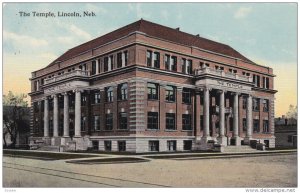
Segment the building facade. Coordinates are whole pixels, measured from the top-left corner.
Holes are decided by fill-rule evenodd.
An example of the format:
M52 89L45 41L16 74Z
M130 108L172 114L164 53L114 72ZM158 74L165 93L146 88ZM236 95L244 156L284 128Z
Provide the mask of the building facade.
M263 141L270 147L275 147L274 126L274 97L273 80L275 76L271 68L256 64L229 46L203 38L198 35L193 35L181 32L179 28L174 29L144 20L140 20L105 35L71 49L66 52L46 67L32 73L31 81L32 89L30 94L32 103L31 119L31 144L41 140L44 145L61 146L67 149L83 150L93 148L102 151L125 151L138 152L161 151L185 151L203 149L212 149L214 144L229 145L249 145L251 140L258 140Z

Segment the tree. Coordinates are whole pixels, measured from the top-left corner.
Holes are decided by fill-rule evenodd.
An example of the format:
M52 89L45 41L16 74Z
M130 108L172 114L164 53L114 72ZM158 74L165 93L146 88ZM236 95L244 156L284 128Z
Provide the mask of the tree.
M3 135L4 147L7 147L6 136L9 135L12 143L8 146L15 148L18 134L22 133L23 132L28 132L29 126L28 128L29 125L24 118L24 116L28 115L28 111L26 111L28 105L24 98L28 97L24 94L16 95L12 93L14 92L9 91L8 95L3 95Z
M296 106L290 105L289 108L288 112L286 113L286 117L290 119L297 119L297 104Z

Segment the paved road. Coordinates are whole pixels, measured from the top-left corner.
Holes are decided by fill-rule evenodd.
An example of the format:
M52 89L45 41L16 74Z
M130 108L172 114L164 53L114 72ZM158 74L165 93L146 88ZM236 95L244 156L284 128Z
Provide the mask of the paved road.
M295 152L294 154L283 155L254 157L232 158L206 159L202 160L194 159L187 159L183 160L177 159L154 159L149 162L135 163L109 164L97 164L87 165L68 163L64 162L67 160L47 161L21 158L3 157L3 186L6 187L297 187L297 156Z

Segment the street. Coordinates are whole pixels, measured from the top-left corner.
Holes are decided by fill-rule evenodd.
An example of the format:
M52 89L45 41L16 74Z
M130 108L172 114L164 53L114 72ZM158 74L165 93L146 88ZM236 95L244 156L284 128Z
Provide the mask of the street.
M3 186L6 187L146 187L195 187L199 188L212 187L292 187L297 187L297 153L292 154L267 156L232 158L206 159L152 159L148 162L130 163L90 164L84 164L66 163L66 160L59 160L49 161L23 158L3 157Z

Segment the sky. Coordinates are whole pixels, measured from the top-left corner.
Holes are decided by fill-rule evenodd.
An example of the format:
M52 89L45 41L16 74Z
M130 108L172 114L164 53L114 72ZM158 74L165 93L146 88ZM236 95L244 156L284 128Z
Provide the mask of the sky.
M203 37L229 45L256 63L273 68L275 76L275 90L279 90L275 97L275 117L277 117L287 113L290 104L297 105L297 3L292 3L4 3L3 8L3 46L3 94L13 91L15 93L29 93L31 72L46 66L66 51L71 48L87 41L105 34L142 18L147 20L174 28L179 27L181 31L193 34L199 34ZM33 12L52 12L56 14L59 12L75 12L92 11L97 15L94 17L33 17ZM19 12L27 12L32 16L21 17Z

